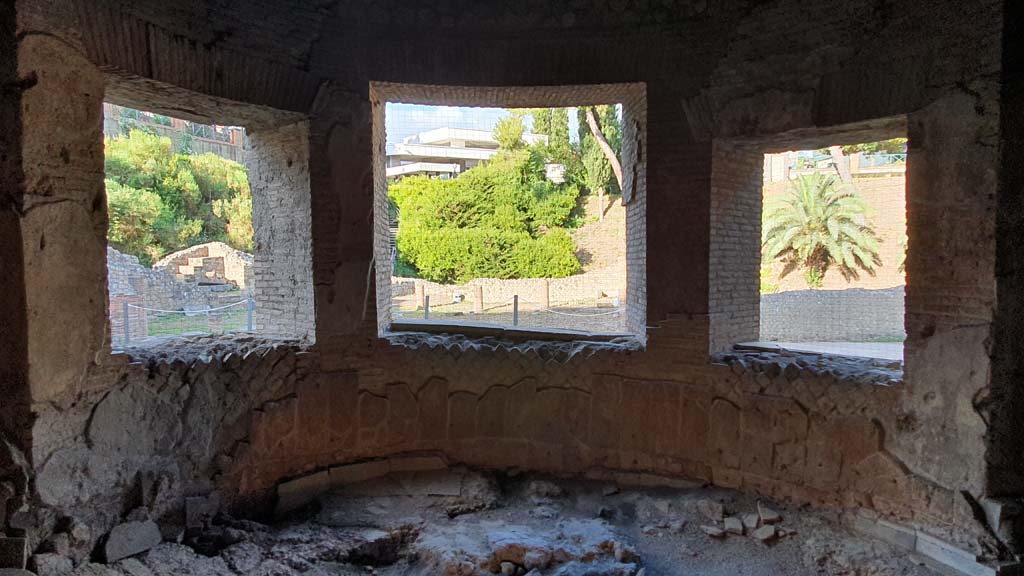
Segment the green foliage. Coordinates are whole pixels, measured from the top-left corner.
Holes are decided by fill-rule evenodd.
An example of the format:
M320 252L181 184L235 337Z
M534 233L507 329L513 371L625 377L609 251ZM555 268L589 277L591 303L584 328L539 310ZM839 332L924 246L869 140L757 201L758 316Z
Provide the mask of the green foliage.
M526 144L523 140L523 136L525 129L521 118L517 115L512 115L501 119L497 123L493 131L493 136L498 143L500 149L509 151L518 150L524 148Z
M770 263L762 264L760 271L760 294L772 294L777 292L779 288L779 284L776 278L773 277L772 267Z
M203 242L221 240L240 250L252 251L252 201L245 168L238 163L210 154L191 156L173 153L171 139L139 130L131 130L127 136L105 140L105 160L108 209L111 215L108 239L118 249L137 256L144 262L150 263L170 252Z
M766 207L762 231L762 261L779 260L785 264L780 278L799 268L804 268L808 286L812 288L820 287L828 270L835 265L847 281L857 279L861 270L873 276L882 259L878 256L879 240L873 229L867 224L867 206L856 193L847 188L837 187L834 177L813 174L797 179L789 189L787 195Z
M133 188L109 179L106 182L109 227L108 240L125 252L139 257L144 264L151 265L154 257L149 250L156 242L156 224L164 210L164 206L159 196L150 190Z
M564 277L580 269L572 239L564 229L576 204L579 189L573 184L556 185L544 179L544 157L536 150L502 151L488 163L477 166L450 180L431 179L424 176L407 177L389 185L389 196L400 212L397 242L403 272L408 274L410 265L420 277L439 282L465 282L474 278Z
M845 154L862 153L873 153L896 154L906 152L907 142L907 138L894 138L887 140L849 145L842 146L842 150Z
M607 190L613 174L611 166L603 152L594 140L590 138L584 148L582 162L585 169L585 182L588 189L593 192Z
M532 132L548 136L548 146L552 148L569 148L569 108L538 108L528 110L533 119Z
M580 177L590 191L595 192L601 189L613 194L620 193L617 181L613 176L611 166L604 156L596 139L592 134L586 118L586 107L581 107L577 111L578 115L580 139L578 147L582 170ZM622 128L617 105L603 105L592 107L603 135L616 154L621 156Z

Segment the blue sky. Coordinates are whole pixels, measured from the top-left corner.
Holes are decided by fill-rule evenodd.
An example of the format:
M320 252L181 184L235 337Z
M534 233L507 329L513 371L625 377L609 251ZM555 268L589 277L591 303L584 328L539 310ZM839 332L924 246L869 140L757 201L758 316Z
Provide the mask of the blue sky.
M499 119L510 114L508 110L500 108L487 108L440 106L393 103L386 103L385 114L386 140L388 145L397 142L410 135L437 128L444 127L475 129L491 131ZM570 139L576 140L577 124L575 112L569 111ZM524 120L529 131L531 120L528 116Z

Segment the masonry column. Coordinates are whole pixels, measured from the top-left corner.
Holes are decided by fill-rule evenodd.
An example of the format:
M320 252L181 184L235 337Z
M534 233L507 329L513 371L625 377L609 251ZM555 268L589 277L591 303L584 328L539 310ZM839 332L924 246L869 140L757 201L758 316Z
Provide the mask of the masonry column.
M656 348L665 345L673 347L673 357L690 362L707 359L708 267L712 148L710 139L703 141L695 139L680 105L680 95L659 84L652 83L648 85L648 138L646 223L647 229L647 274L646 283L648 324L653 327L662 326L650 332L650 346Z
M373 238L373 134L370 102L367 93L358 94L327 84L318 96L310 120L310 171L313 223L313 261L316 307L318 311L317 340L322 349L344 348L349 339L376 334L377 318L376 310L377 298L372 265L374 261ZM378 262L377 275L385 271L385 262ZM325 351L324 358L332 355Z
M247 133L244 159L248 170L253 202L254 251L253 290L255 302L254 329L257 333L303 339L313 339L315 326L311 242L311 225L309 159L309 129L306 120L285 125L260 129Z
M30 28L21 31L18 49L18 73L23 91L21 95L21 164L24 176L21 227L27 304L29 376L33 403L50 401L79 389L88 368L107 347L106 294L106 212L102 126L103 76L81 51L49 33L36 33Z
M0 6L0 86L8 87L0 92L0 150L0 268L3 272L0 276L0 325L3 329L0 339L0 451L0 538L5 534L8 523L7 511L17 509L28 490L26 479L17 462L20 454L30 453L30 393L28 381L28 333L21 223L19 216L24 175L21 166L21 98L16 55L15 9L13 3L5 3Z

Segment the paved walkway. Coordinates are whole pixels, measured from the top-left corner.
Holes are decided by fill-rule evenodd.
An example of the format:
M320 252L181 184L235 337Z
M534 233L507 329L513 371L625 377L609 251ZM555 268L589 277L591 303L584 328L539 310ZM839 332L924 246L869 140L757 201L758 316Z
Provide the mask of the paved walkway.
M802 352L871 358L896 361L903 361L903 342L885 343L857 342L749 342L740 345L772 350L780 348L796 352Z

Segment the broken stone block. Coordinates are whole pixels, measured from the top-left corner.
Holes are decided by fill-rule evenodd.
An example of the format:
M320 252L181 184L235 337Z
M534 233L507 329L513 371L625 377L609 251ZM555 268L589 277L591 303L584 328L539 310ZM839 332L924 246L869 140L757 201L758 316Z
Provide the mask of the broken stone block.
M560 497L565 494L561 487L549 481L540 480L531 482L528 487L528 493L534 501Z
M68 557L53 553L33 555L32 562L35 573L39 576L63 576L70 573L74 567L72 560Z
M104 546L104 558L108 564L149 550L158 545L162 542L162 536L159 528L156 523L150 520L136 522L129 522L118 525L110 533Z
M329 472L329 480L330 486L334 487L357 483L387 475L390 471L390 463L386 460L377 460L373 461L352 464L331 468Z
M724 516L724 507L721 503L707 499L701 499L696 504L697 510L705 517L710 520L718 522L722 520Z
M0 537L0 568L7 568L22 569L26 568L29 553L28 546L27 538L4 537Z
M752 531L756 529L760 526L760 518L758 514L754 513L743 514L742 520L744 527L747 531Z
M754 539L765 543L769 543L775 540L778 536L777 531L775 526L771 524L767 524L754 531L751 535Z
M613 554L616 561L622 563L630 563L637 559L637 554L632 548L616 540L613 547Z
M740 535L744 535L744 526L742 522L739 518L733 517L727 517L724 521L724 525L725 531L733 534Z
M275 514L280 515L296 510L308 504L328 490L331 484L331 477L327 471L323 471L280 484L277 488L278 499Z
M774 524L782 521L781 515L776 511L764 505L760 502L757 503L759 517L762 524Z
M418 472L442 470L447 469L447 464L443 459L437 456L409 456L407 457L394 458L390 460L389 468L390 472Z
M726 532L720 528L713 526L703 525L699 527L704 533L713 538L720 539L724 538L726 536Z
M221 555L229 567L242 574L252 573L263 562L263 556L261 548L252 542L242 542L230 546L223 550Z

